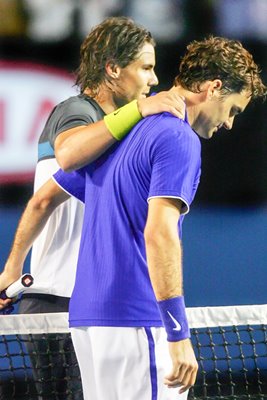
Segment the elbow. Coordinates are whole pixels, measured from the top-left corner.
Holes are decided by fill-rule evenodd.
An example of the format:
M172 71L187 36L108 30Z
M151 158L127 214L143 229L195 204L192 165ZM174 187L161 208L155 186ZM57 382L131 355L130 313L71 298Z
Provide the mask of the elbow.
M145 244L147 248L156 248L160 247L165 240L164 234L162 233L154 227L155 228L146 226L144 233Z
M51 211L54 207L53 197L52 199L52 197L40 195L36 193L29 201L28 203L28 207L31 211L33 213L40 213L44 214Z
M144 233L144 237L146 246L150 243L152 242L153 238L153 236L151 230L146 227L145 228Z
M58 163L61 169L65 172L72 172L75 168L72 158L64 148L55 148L55 156Z
M177 230L177 225L170 226L166 225L159 225L154 223L146 226L144 232L144 236L146 248L154 249L167 248L171 246L175 245L179 242L179 238Z

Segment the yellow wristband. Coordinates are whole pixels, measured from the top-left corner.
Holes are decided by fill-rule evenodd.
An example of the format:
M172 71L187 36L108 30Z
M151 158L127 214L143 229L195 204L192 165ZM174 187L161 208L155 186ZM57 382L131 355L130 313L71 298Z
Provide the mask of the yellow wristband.
M139 111L137 104L137 99L131 102L111 113L105 116L104 117L104 121L108 129L116 140L121 140L131 129L134 125L142 119L142 116Z

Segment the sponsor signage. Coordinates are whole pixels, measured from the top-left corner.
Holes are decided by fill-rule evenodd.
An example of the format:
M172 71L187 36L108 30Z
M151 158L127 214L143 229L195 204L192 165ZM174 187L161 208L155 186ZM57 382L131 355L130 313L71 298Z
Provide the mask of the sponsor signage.
M74 78L65 71L52 68L42 65L17 62L6 62L0 61L0 183L3 184L29 182L33 180L34 172L37 160L37 146L38 140L49 114L56 104L70 96L78 93L77 89L74 85Z

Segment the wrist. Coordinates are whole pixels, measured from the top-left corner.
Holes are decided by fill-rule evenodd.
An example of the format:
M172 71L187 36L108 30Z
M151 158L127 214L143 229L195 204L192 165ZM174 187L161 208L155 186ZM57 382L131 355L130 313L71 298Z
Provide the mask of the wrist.
M6 265L2 273L3 273L11 279L17 280L22 274L22 270L24 269L17 264L6 264Z
M166 330L167 334L167 340L171 342L184 340L185 339L190 338L190 331L186 315L185 307L184 298L183 296L177 296L177 297L164 300L158 301L158 305L163 324Z
M137 107L139 112L143 119L146 116L148 115L144 115L144 105L142 104L146 104L143 102L146 102L146 97L145 99L141 98L142 99L138 99L137 102Z
M140 112L137 104L137 100L133 100L133 101L120 108L109 114L104 117L104 121L106 126L112 135L116 140L121 140L131 129L134 125L142 119L142 116Z

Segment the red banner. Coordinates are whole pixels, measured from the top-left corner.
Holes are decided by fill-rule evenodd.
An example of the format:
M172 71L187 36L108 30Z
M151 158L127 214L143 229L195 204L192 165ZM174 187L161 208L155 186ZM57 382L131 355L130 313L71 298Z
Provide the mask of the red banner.
M11 183L28 182L32 181L37 160L37 146L38 140L49 114L56 104L70 96L78 93L74 86L74 80L72 76L65 71L52 68L42 65L17 62L6 62L0 61L0 183Z

